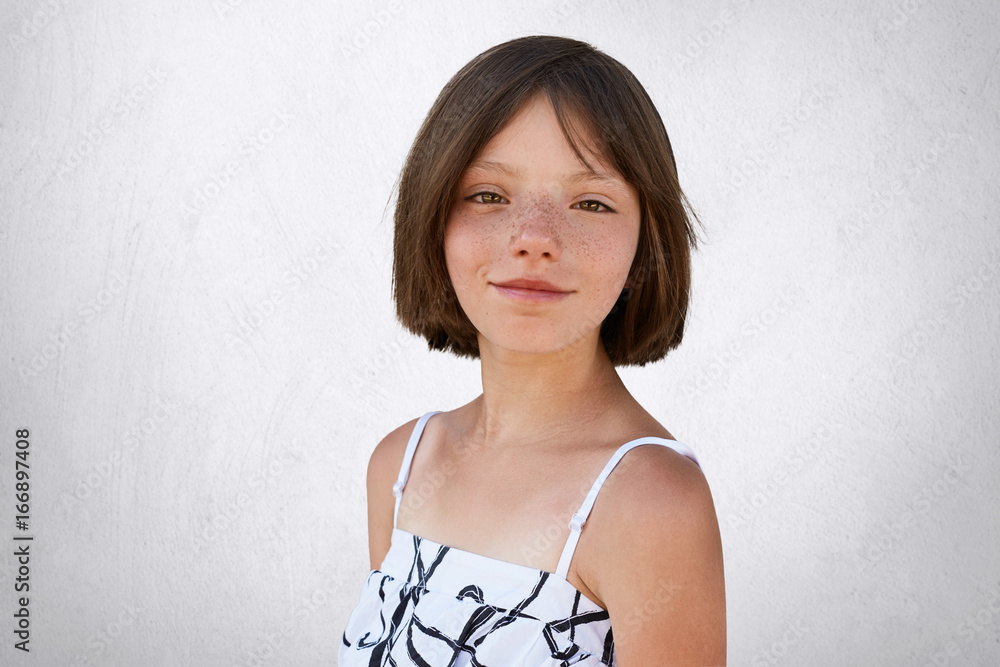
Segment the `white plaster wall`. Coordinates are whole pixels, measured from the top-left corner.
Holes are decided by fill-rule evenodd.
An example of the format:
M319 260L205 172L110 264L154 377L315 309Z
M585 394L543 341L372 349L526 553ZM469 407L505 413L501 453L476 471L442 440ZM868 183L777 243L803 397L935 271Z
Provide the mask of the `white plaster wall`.
M997 216L1000 7L990 0L876 2L674 1L424 2L77 2L26 0L0 5L0 535L0 661L5 665L331 665L367 570L364 472L369 453L385 432L425 411L460 406L479 392L477 365L431 352L395 325L390 297L391 186L421 119L445 81L477 52L516 36L543 32L588 40L628 65L651 92L671 135L684 186L706 225L708 240L696 256L691 320L683 347L661 363L623 373L627 384L658 419L698 452L713 490L725 547L730 665L988 665L1000 661L1000 413L997 394L1000 245ZM31 653L14 651L14 432L31 431Z

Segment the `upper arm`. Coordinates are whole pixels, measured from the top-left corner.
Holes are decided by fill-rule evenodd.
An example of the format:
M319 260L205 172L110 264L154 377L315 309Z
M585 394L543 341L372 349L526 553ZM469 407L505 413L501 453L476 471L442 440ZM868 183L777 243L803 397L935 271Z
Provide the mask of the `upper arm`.
M726 661L726 625L723 556L720 532L709 485L699 467L674 452L647 452L642 466L632 466L626 483L617 484L612 510L618 519L608 524L608 555L617 566L600 570L598 577L601 597L609 609L614 635L618 667L636 667L644 665L724 665Z
M371 570L379 567L390 547L395 505L395 497L392 492L392 488L397 479L410 433L416 419L395 430L380 441L371 454L367 469L366 484L369 549Z

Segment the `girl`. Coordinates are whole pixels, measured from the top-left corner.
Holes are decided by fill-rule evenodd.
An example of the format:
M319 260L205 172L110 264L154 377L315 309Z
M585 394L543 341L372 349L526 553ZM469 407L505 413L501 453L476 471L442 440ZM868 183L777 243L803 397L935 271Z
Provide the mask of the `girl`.
M479 55L454 76L438 97L420 129L400 177L394 237L394 294L399 320L436 349L480 359L483 393L452 412L429 413L385 436L371 456L367 477L370 572L342 637L339 665L504 666L552 667L563 665L635 667L726 663L725 593L721 541L711 493L694 455L638 404L620 380L615 366L642 365L662 358L682 341L690 278L690 250L697 242L662 121L642 86L622 64L586 44L566 38L534 36L506 42Z

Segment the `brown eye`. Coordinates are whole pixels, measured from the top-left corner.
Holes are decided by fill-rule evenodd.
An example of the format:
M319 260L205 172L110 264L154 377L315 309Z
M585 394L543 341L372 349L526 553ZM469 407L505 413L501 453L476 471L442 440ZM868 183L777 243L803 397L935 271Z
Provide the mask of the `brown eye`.
M579 207L583 210L593 212L612 211L611 208L599 201L593 200L586 200L579 203Z
M505 201L502 196L492 192L480 192L469 197L469 200L486 204L499 204Z

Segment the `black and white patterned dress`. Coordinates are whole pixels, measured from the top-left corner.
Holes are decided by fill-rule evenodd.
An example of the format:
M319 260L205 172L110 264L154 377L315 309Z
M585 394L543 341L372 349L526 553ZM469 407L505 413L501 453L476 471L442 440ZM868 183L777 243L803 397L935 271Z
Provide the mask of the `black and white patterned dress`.
M566 575L581 532L602 484L623 455L633 447L645 444L665 445L698 462L692 451L681 442L652 437L641 438L622 445L608 462L570 523L571 531L555 573L495 559L444 545L396 528L395 521L417 443L431 412L419 419L408 442L398 479L392 490L396 498L391 546L379 569L371 571L363 585L360 600L348 620L338 657L338 667L373 666L422 667L592 667L616 665L610 614L567 582Z

